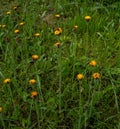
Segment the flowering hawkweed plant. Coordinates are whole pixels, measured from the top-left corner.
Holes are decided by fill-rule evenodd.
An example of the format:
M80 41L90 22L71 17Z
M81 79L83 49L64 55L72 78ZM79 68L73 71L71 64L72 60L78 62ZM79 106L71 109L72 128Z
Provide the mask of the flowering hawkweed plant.
M84 75L82 74L77 74L77 78L78 80L82 80L84 77Z
M34 79L32 79L28 81L30 82L28 83L32 84L36 84L36 80Z
M23 26L24 24L24 22L20 22L19 25L19 26Z
M56 35L60 35L62 33L62 29L60 27L58 28L54 31L55 36Z
M94 79L99 79L101 77L100 73L93 73L92 76Z
M36 60L40 57L37 55L32 55L32 59L35 60Z
M34 35L35 37L39 37L40 35L40 33L35 33Z
M36 91L32 91L31 94L31 98L35 98L38 94L38 92Z
M5 85L6 84L11 82L10 78L8 78L4 80Z
M62 43L58 42L53 45L59 48L61 44Z
M56 18L60 18L60 14L56 14L55 16Z
M17 33L16 34L20 32L21 31L17 29L13 31L15 32L13 33Z
M6 14L9 15L12 13L9 11L7 11Z
M92 62L91 60L89 64L92 66L96 66L97 64L98 63L94 60L92 60Z
M0 105L0 112L2 112L2 107Z
M89 16L85 16L85 20L88 21L92 20L91 19L91 17Z

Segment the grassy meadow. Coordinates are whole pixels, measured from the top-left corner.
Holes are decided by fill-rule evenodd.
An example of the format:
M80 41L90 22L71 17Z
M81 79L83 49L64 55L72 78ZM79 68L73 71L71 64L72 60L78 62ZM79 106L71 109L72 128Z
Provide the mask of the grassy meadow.
M99 1L87 0L11 0L1 0L0 5L0 129L120 129L120 1L104 0Z

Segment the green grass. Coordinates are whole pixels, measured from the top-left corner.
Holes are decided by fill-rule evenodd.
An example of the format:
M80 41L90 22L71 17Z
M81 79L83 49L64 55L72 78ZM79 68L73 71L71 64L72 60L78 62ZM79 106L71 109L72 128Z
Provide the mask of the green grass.
M72 1L68 0L31 0L33 1L15 0L12 1L8 0L1 0L0 7L0 83L0 108L3 108L0 111L0 129L120 129L120 49L120 37L119 39L120 31L120 10L119 8L120 2L109 2L106 0L99 2L76 0ZM54 34L55 29L59 27L62 28L62 33L58 36ZM92 77L93 73L100 73L100 78L96 79ZM80 80L76 79L79 73L84 75L84 78ZM38 94L36 97L32 98L31 93L36 90ZM36 60L33 60L31 56L36 54L40 57ZM94 59L97 63L96 67L89 64ZM33 84L28 83L30 79L35 79L37 83ZM87 22L85 18L87 15L91 17L91 20ZM61 43L59 47L54 46L57 41ZM6 78L10 78L10 82L4 83ZM24 22L24 26L19 26L19 22ZM39 37L33 36L37 33L41 33ZM13 33L17 29L21 31L18 33ZM60 18L55 17L56 14L60 14ZM5 14L10 11L10 15ZM74 29L75 24L78 28ZM13 10L16 5L17 9ZM1 25L7 25L4 27Z

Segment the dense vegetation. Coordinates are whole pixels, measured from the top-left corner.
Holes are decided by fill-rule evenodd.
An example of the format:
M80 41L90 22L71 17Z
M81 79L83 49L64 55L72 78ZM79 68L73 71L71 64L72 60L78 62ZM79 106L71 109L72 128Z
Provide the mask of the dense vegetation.
M120 1L96 0L84 1L76 0L30 0L1 0L0 5L0 129L120 129L120 52Z

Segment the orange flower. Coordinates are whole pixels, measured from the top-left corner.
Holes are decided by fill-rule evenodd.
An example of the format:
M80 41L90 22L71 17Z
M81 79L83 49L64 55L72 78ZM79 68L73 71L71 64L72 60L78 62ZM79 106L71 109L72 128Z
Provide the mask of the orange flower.
M76 24L74 27L75 31L78 27Z
M54 32L55 35L60 35L62 33L62 29L61 28L57 28Z
M32 79L30 80L29 81L30 84L35 84L36 82L36 80L34 79Z
M82 80L84 77L84 75L82 74L77 74L77 78L78 80Z
M55 46L59 48L61 43L59 42L58 42L54 44Z
M32 59L35 60L36 60L40 57L37 55L32 55Z
M10 78L8 78L4 80L4 82L5 84L10 83L11 79L10 81Z
M93 73L92 77L95 79L99 79L101 77L100 73Z
M12 13L9 11L5 13L8 15L10 15Z
M1 28L5 28L7 26L4 24L2 25L0 25Z
M32 99L33 98L37 96L38 94L38 92L36 91L32 91L31 94Z
M60 14L56 14L55 16L56 18L60 18Z
M85 20L88 21L92 20L91 19L91 17L89 16L85 16Z
M97 64L98 63L94 60L92 60L92 62L91 60L89 64L92 66L96 66Z
M15 32L13 33L19 33L21 31L17 29L13 31Z
M40 35L40 33L38 33L34 34L35 37L39 37Z
M2 112L2 107L0 107L0 112Z
M23 26L24 24L24 22L20 22L19 25L19 26Z
M17 6L14 6L13 9L16 10L17 8Z

